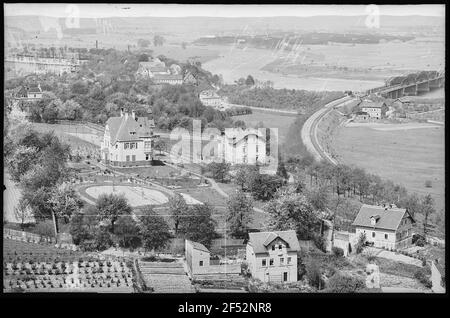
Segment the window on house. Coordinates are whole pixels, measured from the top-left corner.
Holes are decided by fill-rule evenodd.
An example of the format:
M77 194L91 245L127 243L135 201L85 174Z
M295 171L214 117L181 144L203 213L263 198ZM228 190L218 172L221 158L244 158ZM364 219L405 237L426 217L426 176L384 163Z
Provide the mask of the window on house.
M293 258L289 257L287 259L287 264L290 264L292 259Z
M282 245L281 244L277 247L280 249L282 249Z
M133 162L136 161L136 156L134 155L132 155L132 160Z
M274 252L275 248L275 245L272 245L272 249Z
M134 149L135 147L135 143L130 143L130 149Z
M115 148L118 149L118 144L116 144Z
M271 266L275 265L274 264L274 259L270 259L269 264Z
M130 161L130 156L128 155L127 154L126 159L127 162Z
M124 149L128 149L129 147L129 143L125 143L124 145Z
M388 238L388 234L385 234L384 236L387 241Z
M374 239L375 235L375 232L372 232L372 236Z
M203 261L199 261L199 266L203 266Z
M266 259L262 259L262 266L266 266L267 264L266 263Z
M280 264L284 264L284 258L280 258Z
M146 160L149 160L149 154L146 154Z

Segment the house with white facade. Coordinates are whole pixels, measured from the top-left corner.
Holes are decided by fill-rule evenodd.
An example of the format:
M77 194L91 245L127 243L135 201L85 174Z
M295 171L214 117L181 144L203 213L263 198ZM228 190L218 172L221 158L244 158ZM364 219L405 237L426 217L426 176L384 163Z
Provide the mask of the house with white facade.
M38 100L42 98L43 92L41 88L40 84L31 86L25 86L20 88L15 95L15 98L22 100Z
M379 206L367 205L363 205L360 209L355 219L351 225L355 227L357 237L364 233L366 237L366 241L373 244L376 247L390 249L396 249L409 247L412 243L413 226L416 222L407 209L398 208L393 205Z
M153 141L155 137L153 134L154 122L146 117L137 117L133 110L130 114L122 109L119 117L110 117L106 123L103 141L101 145L102 157L104 163L116 166L134 166L151 164L153 157Z
M213 90L207 90L200 92L199 97L199 98L203 105L218 108L222 105L223 101L221 97Z
M221 159L230 164L266 164L266 142L264 134L260 130L256 129L227 128L221 135L218 145L218 154Z
M210 253L208 249L201 243L195 242L189 240L185 240L185 254L187 266L189 271L192 275L199 274L204 272L204 268L209 267L210 263Z
M383 102L376 102L368 100L365 100L361 102L360 106L359 106L362 112L368 113L370 118L377 119L381 119L386 117L386 113L388 109L387 105Z
M298 280L297 275L297 254L300 250L300 246L295 231L289 230L287 231L259 232L249 233L249 237L246 248L246 261L252 276L264 282L295 282Z

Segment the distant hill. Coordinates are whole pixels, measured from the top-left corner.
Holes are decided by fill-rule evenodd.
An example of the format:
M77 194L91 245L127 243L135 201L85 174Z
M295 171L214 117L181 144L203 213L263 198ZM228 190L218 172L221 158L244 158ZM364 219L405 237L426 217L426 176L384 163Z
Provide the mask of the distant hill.
M239 18L193 17L174 18L156 17L116 17L100 19L82 18L80 22L80 29L90 29L98 27L101 23L111 25L118 32L125 32L145 30L153 32L180 33L194 33L203 35L214 34L224 34L236 32L242 32L245 28L247 33L263 33L268 30L291 31L338 31L357 30L378 31L373 29L368 29L365 24L366 16L316 16L312 17L283 17ZM419 16L394 16L382 15L380 19L380 27L379 31L383 32L389 29L416 29L434 27L443 29L445 25L445 17ZM59 21L60 25L65 28L65 18L52 18L36 16L5 16L5 26L18 28L30 32L45 32L52 22Z

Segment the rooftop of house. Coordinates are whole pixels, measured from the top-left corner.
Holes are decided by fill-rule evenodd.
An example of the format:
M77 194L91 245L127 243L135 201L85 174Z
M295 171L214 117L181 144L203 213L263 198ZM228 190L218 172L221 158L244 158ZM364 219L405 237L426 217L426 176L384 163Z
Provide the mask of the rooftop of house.
M414 223L415 222L411 215L406 210L401 208L385 206L387 207L368 205L363 205L360 209L352 225L356 227L369 227L379 229L393 230L397 230L405 214L407 213ZM376 220L375 226L372 222L372 218Z
M108 127L110 132L111 144L113 144L117 141L123 141L134 140L138 139L142 137L152 137L152 129L154 126L154 121L145 117L141 117L133 116L133 114L123 113L121 117L111 117L107 120L106 124Z
M262 253L267 253L269 250L268 246L275 240L279 238L288 244L287 251L292 252L300 251L300 247L298 239L294 230L288 230L286 231L259 232L249 233L249 238L247 242L252 247L255 254Z
M236 143L238 142L247 136L251 135L255 135L259 137L264 137L264 135L259 129L249 128L245 129L239 128L226 128L223 134L224 134L227 139L234 139L232 143Z
M153 79L156 80L183 80L183 79L182 75L178 74L155 74Z
M196 242L192 242L194 241L187 240L188 243L192 245L194 249L205 252L209 253L209 251L203 244Z
M378 101L363 100L359 106L361 107L359 108L382 108L385 104L384 102Z

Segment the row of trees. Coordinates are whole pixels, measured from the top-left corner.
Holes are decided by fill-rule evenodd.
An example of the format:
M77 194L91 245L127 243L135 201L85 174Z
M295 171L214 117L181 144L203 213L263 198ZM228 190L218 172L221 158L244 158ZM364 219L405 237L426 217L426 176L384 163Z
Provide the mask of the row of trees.
M377 175L368 173L364 169L356 167L352 167L342 164L334 165L323 161L319 162L315 161L310 155L299 157L290 157L287 161L288 170L290 170L297 174L297 179L306 176L309 181L309 187L314 189L310 193L317 197L313 201L324 207L328 206L333 193L338 197L334 200L335 204L339 204L347 199L360 201L362 203L375 205L390 204L394 204L399 207L407 208L413 217L420 218L423 223L423 231L426 235L430 230L430 224L431 216L436 214L433 198L429 194L420 196L415 193L409 193L404 186L395 183L390 180L383 180Z
M269 87L257 87L249 88L249 84L254 85L255 81L252 77L248 77L246 80L242 80L234 85L224 85L219 92L222 96L227 96L230 103L266 108L287 109L292 109L304 113L310 109L316 109L335 99L343 96L343 92L317 92L302 90L276 89Z

